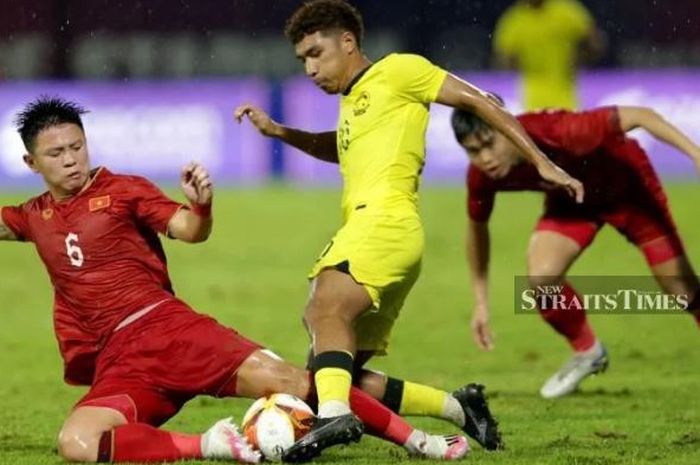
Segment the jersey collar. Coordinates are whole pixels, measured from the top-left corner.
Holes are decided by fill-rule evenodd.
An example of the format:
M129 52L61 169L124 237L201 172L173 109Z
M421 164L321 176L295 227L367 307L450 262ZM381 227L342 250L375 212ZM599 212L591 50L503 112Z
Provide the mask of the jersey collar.
M350 82L346 88L342 93L343 97L349 95L353 87L369 70L374 64L375 63L371 63L357 74L355 76Z

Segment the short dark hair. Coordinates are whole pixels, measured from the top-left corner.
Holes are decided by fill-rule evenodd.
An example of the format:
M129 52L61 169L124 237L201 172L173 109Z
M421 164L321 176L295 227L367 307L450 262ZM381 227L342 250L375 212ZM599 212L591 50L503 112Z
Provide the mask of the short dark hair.
M466 137L477 133L484 129L490 128L490 126L480 118L473 113L468 111L458 109L454 109L451 118L451 123L455 137L460 145ZM504 100L497 94L491 92L487 92L487 96L493 101L501 106L504 106Z
M31 152L34 147L34 143L37 136L44 129L66 123L78 125L82 131L84 130L81 116L88 111L76 103L57 97L41 96L26 105L15 117L14 123L21 137L26 149Z
M457 142L461 144L467 136L473 135L484 129L490 127L485 122L473 113L471 112L459 109L454 109L451 118L451 124Z
M364 30L363 20L358 10L344 0L312 0L305 3L295 11L287 21L285 28L285 34L293 44L299 43L305 36L319 31L324 32L335 29L347 30L355 36L358 46L361 47Z

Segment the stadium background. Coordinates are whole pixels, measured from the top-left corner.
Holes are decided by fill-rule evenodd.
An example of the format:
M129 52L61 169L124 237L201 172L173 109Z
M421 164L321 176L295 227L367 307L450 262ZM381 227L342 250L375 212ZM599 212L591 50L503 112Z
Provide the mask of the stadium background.
M22 146L10 122L20 106L40 94L60 94L90 108L85 125L94 162L155 178L164 186L173 186L182 163L194 158L212 169L217 186L215 234L206 244L195 247L167 242L171 272L178 294L198 308L266 344L296 363L303 363L307 342L299 321L306 294L305 272L340 222L334 166L318 163L257 135L248 125L235 125L230 114L237 103L255 101L287 123L317 130L335 126L335 98L323 95L304 79L280 28L298 0L251 0L154 1L0 0L0 205L21 202L42 186L21 164ZM436 107L430 127L426 181L421 200L427 238L424 273L408 303L395 335L391 356L375 365L398 376L452 388L474 379L488 383L510 447L500 456L475 452L472 459L478 463L555 463L559 464L696 463L700 460L700 401L697 394L697 331L685 317L612 315L591 318L613 355L611 372L585 383L582 394L554 403L538 399L537 388L565 359L566 347L536 318L512 314L513 275L523 274L528 235L541 208L537 194L503 195L493 218L492 302L497 351L482 354L472 344L468 326L471 301L463 255L465 158L453 142L445 110ZM612 103L652 106L700 142L700 22L696 0L583 0L609 41L605 58L582 74L579 86L583 108ZM53 441L67 410L83 391L62 384L60 362L52 335L50 285L36 255L24 244L1 244L0 297L3 301L0 333L0 463L56 463ZM508 1L357 1L367 23L366 50L373 59L391 51L417 52L504 97L512 111L519 111L517 77L491 68L491 30ZM700 264L697 178L691 162L640 134L667 186L673 211L693 262ZM572 271L579 274L635 275L647 272L642 258L607 228ZM238 419L249 402L201 399L166 426L195 432L232 412ZM357 463L396 463L402 456L369 439L364 447L332 451L325 460L351 459ZM433 430L452 431L439 423L422 419L415 423Z

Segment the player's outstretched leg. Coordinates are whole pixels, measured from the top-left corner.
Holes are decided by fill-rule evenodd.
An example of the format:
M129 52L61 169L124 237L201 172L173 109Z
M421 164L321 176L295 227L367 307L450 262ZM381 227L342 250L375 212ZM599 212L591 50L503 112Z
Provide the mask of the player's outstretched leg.
M596 374L604 372L607 368L609 364L609 358L606 348L597 340L593 346L586 351L578 352L571 358L553 375L547 380L540 390L540 393L543 398L551 399L561 397L575 391L580 383L587 377Z
M131 408L125 407L126 414L107 405L120 406L114 401L126 396L111 396L113 397L92 399L100 406L79 406L71 414L64 424L59 435L58 444L59 454L65 459L72 462L108 462L112 463L135 462L172 462L184 460L209 458L234 460L243 463L257 463L261 460L259 453L252 450L229 419L218 421L206 434L188 434L163 430L146 423L129 423L127 419Z
M403 416L428 416L449 421L460 428L483 447L489 450L502 449L503 443L498 428L498 423L491 413L484 392L484 386L471 383L451 393L428 386L398 379L367 369L361 369L356 374L356 384L373 397L378 399L392 411ZM364 354L360 354L364 359L369 358Z

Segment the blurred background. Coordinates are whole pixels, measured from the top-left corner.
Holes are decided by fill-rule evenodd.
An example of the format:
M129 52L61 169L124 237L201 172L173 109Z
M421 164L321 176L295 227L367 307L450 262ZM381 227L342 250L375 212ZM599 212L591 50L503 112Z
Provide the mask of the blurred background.
M300 76L301 68L282 32L284 21L301 2L297 0L121 0L0 0L0 185L7 188L37 183L24 167L20 159L23 149L10 122L20 106L40 94L59 94L76 100L92 110L86 121L93 158L117 170L138 172L162 179L171 179L178 166L192 158L208 163L219 179L232 185L258 183L277 178L304 183L337 184L336 169L305 158L232 122L231 109L245 100L257 103L288 124L326 130L334 127L337 98L325 96ZM615 103L652 106L700 141L700 80L700 23L697 0L583 0L578 3L590 17L595 35L595 49L577 54L588 33L577 39L573 68L579 70L577 107L584 108ZM502 94L511 110L517 112L532 106L523 104L523 86L517 59L500 55L494 33L501 18L514 1L414 0L352 1L364 15L367 31L363 48L373 60L393 51L419 53L486 89ZM467 160L453 141L448 122L449 112L436 107L429 131L427 182L460 183ZM681 156L641 136L663 176L687 176L693 169ZM550 61L549 50L541 51L540 62ZM566 39L557 36L547 42L557 44Z

